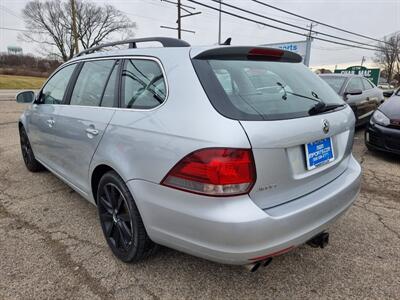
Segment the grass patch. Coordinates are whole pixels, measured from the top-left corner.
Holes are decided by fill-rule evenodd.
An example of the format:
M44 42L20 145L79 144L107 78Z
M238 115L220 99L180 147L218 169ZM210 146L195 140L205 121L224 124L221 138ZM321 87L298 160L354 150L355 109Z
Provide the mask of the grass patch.
M0 75L0 89L39 89L42 85L46 79L47 78L35 77L26 76L4 75Z

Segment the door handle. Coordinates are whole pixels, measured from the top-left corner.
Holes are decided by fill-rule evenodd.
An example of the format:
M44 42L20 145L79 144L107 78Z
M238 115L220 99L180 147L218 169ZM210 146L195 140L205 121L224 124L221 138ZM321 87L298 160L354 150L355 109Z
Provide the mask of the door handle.
M89 134L94 135L94 136L99 134L99 130L90 127L86 129L86 132Z
M49 119L46 121L49 127L53 127L55 123L55 120L53 119Z

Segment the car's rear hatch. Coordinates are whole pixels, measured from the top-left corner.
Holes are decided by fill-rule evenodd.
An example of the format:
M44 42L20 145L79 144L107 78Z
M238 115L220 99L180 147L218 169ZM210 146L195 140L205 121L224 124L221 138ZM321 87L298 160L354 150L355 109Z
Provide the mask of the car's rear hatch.
M215 109L226 117L238 120L246 133L253 150L257 174L256 182L250 193L251 199L263 209L275 206L295 199L318 189L335 179L346 170L351 150L354 132L354 117L352 112L328 85L302 65L300 57L293 53L276 49L244 47L212 48L197 54L192 59L193 64L207 95ZM319 109L312 109L317 105Z
M311 192L323 186L336 178L346 170L354 133L351 115L348 109L327 114L281 121L240 121L246 132L252 146L257 172L257 180L250 194L254 202L262 208L268 208L295 199ZM305 144L323 139L331 137L333 150L334 160L311 170L307 169ZM328 120L330 128L328 134L323 132L323 120Z

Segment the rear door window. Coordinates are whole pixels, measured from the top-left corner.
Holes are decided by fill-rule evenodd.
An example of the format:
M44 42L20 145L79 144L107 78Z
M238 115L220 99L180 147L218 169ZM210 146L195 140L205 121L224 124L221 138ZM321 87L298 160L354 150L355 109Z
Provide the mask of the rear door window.
M121 105L123 108L142 109L151 109L163 103L166 98L166 85L163 73L160 66L156 61L143 59L130 59L125 60L124 67L122 74L122 101Z
M77 79L71 96L70 103L71 105L92 106L99 106L104 89L110 73L115 63L115 60L100 60L96 61L89 61L85 62L81 70Z

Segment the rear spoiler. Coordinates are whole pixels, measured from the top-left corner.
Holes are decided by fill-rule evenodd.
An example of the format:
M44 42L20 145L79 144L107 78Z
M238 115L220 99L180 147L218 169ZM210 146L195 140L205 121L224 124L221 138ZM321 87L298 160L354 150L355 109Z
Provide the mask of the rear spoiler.
M302 61L302 57L296 53L288 51L275 48L247 46L228 46L226 47L220 47L206 50L195 55L192 59L200 59L205 60L209 59L230 60L254 60L269 61L290 62L297 63Z

